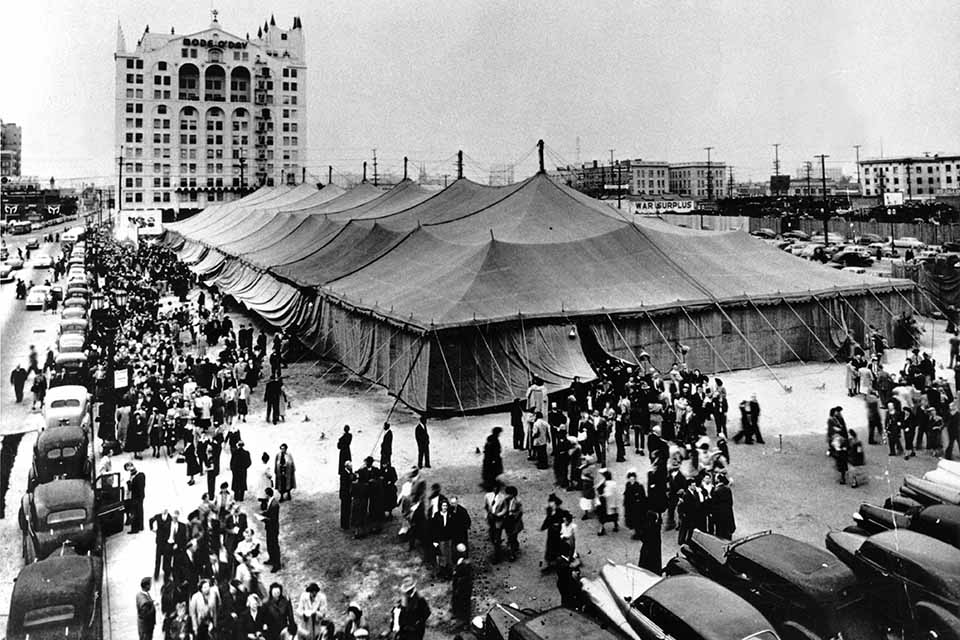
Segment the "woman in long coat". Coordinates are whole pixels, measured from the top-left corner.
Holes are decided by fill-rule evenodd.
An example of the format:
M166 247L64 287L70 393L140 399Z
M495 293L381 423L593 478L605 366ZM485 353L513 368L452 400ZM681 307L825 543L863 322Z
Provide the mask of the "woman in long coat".
M282 501L285 495L289 500L291 491L297 487L296 480L296 469L294 460L291 454L287 453L287 444L281 444L280 451L275 457L274 474L274 480L279 499Z
M637 481L636 471L632 469L628 472L624 492L624 523L627 528L633 530L633 540L639 540L643 529L644 517L647 507L647 498L644 486Z
M197 452L196 446L193 435L187 437L183 453L186 464L186 473L189 479L188 484L192 486L195 482L194 476L200 474L202 470Z

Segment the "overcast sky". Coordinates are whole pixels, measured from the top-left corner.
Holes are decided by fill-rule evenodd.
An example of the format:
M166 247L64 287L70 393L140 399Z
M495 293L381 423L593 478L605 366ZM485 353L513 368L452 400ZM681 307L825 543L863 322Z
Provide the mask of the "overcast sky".
M482 179L491 165L526 159L517 170L518 179L534 169L533 145L543 137L554 156L575 163L579 136L581 161L627 157L681 161L705 159L704 146L714 146L713 158L731 164L738 179L770 175L775 141L781 143L782 171L791 173L814 154L826 153L852 170L853 144L862 144L862 156L918 153L960 153L960 3L955 0L851 2L745 0L568 2L285 0L270 2L215 1L223 28L242 37L275 13L278 25L288 29L295 14L303 19L309 69L309 171L325 178L328 163L342 172L357 171L374 147L384 168L400 168L403 154L435 173L452 173L452 155L461 147L468 155L468 174ZM108 179L114 172L114 54L118 18L132 48L148 23L154 32L195 32L210 24L209 3L196 0L33 0L5 3L0 48L0 118L23 125L23 172L43 177Z

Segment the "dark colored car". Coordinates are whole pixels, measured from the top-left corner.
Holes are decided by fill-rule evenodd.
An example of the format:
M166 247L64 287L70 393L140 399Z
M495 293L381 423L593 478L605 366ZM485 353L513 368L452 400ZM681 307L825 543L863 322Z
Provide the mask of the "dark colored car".
M111 535L123 529L123 490L118 472L97 478L96 488L85 479L61 479L40 485L23 496L19 516L23 540L23 558L28 562L46 557L64 544L68 544L81 552L99 552L101 537Z
M34 446L33 461L28 477L28 490L32 491L37 485L46 483L58 478L92 479L92 461L90 457L89 439L86 431L80 426L67 425L61 427L44 429L38 436Z
M863 233L856 240L857 244L866 246L875 243L889 243L889 239L877 234L871 233Z
M873 264L874 259L864 252L844 249L834 254L831 258L831 262L847 267L868 267Z
M601 620L631 637L638 637L644 640L660 640L666 637L682 640L779 640L774 627L753 605L721 585L698 575L681 575L664 577L633 565L607 562L596 579L582 581L584 594L593 609Z
M939 505L921 506L905 513L868 504L862 504L854 518L857 528L868 535L894 529L908 529L942 541L960 549L960 505Z
M798 229L787 231L782 234L782 238L790 238L803 241L809 241L811 237L809 233Z
M882 620L894 634L912 638L960 639L960 550L943 542L916 532L904 530L891 530L867 537L847 532L830 532L826 538L827 548L854 571L878 621Z
M946 241L942 243L941 247L944 252L960 252L960 242L954 241Z
M877 639L879 631L870 621L870 612L851 569L825 550L779 534L764 532L729 542L698 530L693 533L692 540L681 547L680 553L668 562L664 572L668 575L699 574L728 588L754 606L768 619L776 623L777 631L784 640L803 640L835 638L841 633L844 639Z
M24 566L15 581L11 597L6 633L6 640L102 640L101 603L102 559L87 555L80 555L68 548L62 548L60 553L41 561Z
M602 627L595 621L581 614L565 608L556 608L541 612L507 605L496 605L485 615L481 627L474 630L481 640L558 640L562 638L575 638L579 640L620 640L619 636Z

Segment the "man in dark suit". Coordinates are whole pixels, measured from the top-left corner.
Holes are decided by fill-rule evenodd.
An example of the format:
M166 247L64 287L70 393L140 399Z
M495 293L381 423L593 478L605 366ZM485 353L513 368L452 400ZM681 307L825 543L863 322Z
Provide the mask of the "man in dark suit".
M338 464L338 468L342 468L346 461L352 461L352 454L351 450L352 436L349 425L344 425L342 436L338 439L337 446L339 453Z
M240 502L244 500L244 495L247 488L247 472L251 464L251 458L249 452L245 449L243 441L239 441L236 448L231 457L230 463L230 467L232 474L232 488L234 492L234 497L236 501Z
M272 420L272 424L277 424L279 417L279 411L281 395L281 383L277 377L272 376L270 380L266 383L264 393L264 400L266 404L266 419L268 423Z
M145 498L145 477L144 473L137 470L133 463L129 462L123 466L130 474L129 480L127 481L129 498L127 502L130 512L130 521L131 527L128 533L133 534L143 531L144 525L143 503Z
M161 513L155 514L149 521L150 530L155 532L155 563L153 580L159 580L161 566L165 575L170 568L173 550L170 543L171 539L173 519L166 508Z
M426 417L421 416L415 428L415 436L418 452L418 459L417 466L421 468L425 467L430 468L429 436L426 425Z
M263 512L263 518L267 545L268 557L266 563L272 566L271 572L275 573L281 569L281 562L279 542L279 502L272 488L268 487L264 490L267 498L267 505Z
M384 431L381 442L380 449L380 468L385 469L391 466L393 437L393 433L389 422L384 422Z
M141 580L140 589L136 596L137 622L138 634L139 640L151 640L153 636L156 620L156 606L149 592L152 585L152 581L150 577L145 577Z

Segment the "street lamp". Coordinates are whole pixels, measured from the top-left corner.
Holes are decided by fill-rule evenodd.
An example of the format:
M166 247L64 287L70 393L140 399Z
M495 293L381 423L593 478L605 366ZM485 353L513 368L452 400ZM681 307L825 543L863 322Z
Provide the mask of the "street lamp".
M91 296L91 306L92 310L97 311L106 310L109 306L109 302L104 294L100 293L96 293Z

